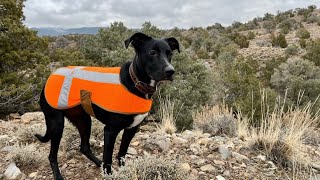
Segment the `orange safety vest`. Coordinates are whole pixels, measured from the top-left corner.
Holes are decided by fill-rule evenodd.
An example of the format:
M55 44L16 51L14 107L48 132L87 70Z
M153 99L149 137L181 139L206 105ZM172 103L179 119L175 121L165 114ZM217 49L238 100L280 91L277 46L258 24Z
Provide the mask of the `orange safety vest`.
M67 67L59 68L54 73L49 76L45 86L45 98L50 106L57 109L67 109L79 105L81 102L81 98L80 91L84 90L90 92L91 96L91 102L96 105L105 110L112 112L124 114L142 114L150 111L152 104L152 100L142 98L128 91L124 85L120 81L120 67L113 67L109 68L95 67L69 66Z

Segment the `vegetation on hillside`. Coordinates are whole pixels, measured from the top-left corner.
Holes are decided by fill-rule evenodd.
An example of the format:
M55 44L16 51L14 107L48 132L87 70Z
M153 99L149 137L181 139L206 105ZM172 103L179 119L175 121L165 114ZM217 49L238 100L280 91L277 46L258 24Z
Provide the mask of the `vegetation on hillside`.
M296 102L299 93L304 91L300 106L316 98L320 92L319 86L320 78L318 71L319 65L320 39L315 39L306 26L310 24L318 25L320 17L319 12L314 5L309 7L279 12L275 15L268 13L245 23L235 22L231 26L225 27L218 23L205 28L199 27L194 27L187 29L174 28L169 30L162 30L148 22L144 23L139 31L158 38L173 36L179 40L181 47L181 53L174 55L173 63L177 71L174 81L166 83L160 87L158 92L163 97L169 96L174 104L174 112L177 116L175 123L179 130L192 127L193 121L192 114L207 105L217 105L223 102L236 113L240 111L245 115L252 118L252 122L259 124L261 118L260 91L264 89L268 92L270 108L274 106L274 98L287 95L288 100L285 105L289 106ZM24 112L38 109L37 99L49 72L60 66L73 65L108 66L119 66L133 57L134 53L133 48L124 49L124 40L137 30L128 29L122 22L114 22L107 28L100 29L96 35L67 35L56 37L38 37L36 32L30 30L22 24L23 16L23 1L9 0L4 0L1 7L0 58L0 114L5 115L12 112ZM285 56L261 60L254 57L243 56L240 51L250 48L255 42L261 46L277 49L285 48ZM156 118L160 118L158 95L156 95L152 112ZM256 38L264 35L267 39L266 42L256 42ZM292 32L296 42L290 39ZM320 103L316 102L314 107L320 107Z

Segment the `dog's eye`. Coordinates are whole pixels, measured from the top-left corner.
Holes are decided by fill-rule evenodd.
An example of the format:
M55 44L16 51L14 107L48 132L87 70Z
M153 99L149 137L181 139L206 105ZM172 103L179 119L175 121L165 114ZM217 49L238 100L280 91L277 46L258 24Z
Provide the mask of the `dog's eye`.
M157 51L153 50L150 50L149 53L152 57L153 56L157 55Z

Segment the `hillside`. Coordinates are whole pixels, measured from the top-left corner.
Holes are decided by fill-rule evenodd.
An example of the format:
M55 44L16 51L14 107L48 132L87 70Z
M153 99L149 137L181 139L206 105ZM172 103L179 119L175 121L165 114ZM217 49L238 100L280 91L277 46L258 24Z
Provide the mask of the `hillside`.
M103 27L91 27L73 28L66 29L62 28L39 28L33 27L35 28L30 28L30 29L37 31L39 36L58 36L62 35L77 34L93 34L91 35L97 34L98 30Z

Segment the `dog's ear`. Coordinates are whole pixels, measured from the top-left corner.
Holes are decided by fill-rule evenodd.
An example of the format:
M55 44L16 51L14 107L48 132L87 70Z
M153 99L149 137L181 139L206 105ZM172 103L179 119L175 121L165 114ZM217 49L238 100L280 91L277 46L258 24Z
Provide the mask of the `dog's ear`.
M177 50L180 54L179 42L173 37L169 37L171 38L166 38L164 39L169 45L172 51Z
M133 48L137 48L147 41L152 39L152 38L140 32L136 32L138 33L133 34L129 39L125 40L125 46L127 49L130 44L130 43L135 47Z

